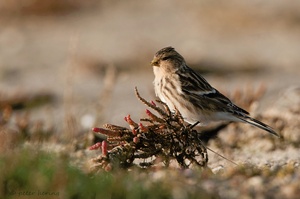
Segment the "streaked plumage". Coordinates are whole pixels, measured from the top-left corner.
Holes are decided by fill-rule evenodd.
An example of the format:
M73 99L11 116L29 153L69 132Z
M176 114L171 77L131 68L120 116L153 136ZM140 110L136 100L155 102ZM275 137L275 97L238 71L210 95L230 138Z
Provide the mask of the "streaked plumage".
M267 131L272 134L278 136L278 135L271 127L249 116L248 112L239 107L234 104L226 97L213 87L201 76L196 73L186 65L186 63L183 57L171 47L167 47L158 51L155 55L151 63L155 75L154 86L156 95L172 109L177 108L187 122L193 124L199 121L202 126L212 121L223 121L221 120L229 121L246 122Z

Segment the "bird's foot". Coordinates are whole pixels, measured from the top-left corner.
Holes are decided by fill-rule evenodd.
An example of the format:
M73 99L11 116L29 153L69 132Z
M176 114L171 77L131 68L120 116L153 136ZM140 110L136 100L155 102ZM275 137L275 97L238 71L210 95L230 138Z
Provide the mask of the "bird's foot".
M192 129L200 123L200 121L198 121L193 124L189 124L188 123L187 128Z

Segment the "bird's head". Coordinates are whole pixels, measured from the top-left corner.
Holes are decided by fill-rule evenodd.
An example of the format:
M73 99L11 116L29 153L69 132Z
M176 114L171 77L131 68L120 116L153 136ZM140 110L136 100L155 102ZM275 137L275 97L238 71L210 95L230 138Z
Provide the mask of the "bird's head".
M165 47L157 52L154 57L152 61L151 60L151 65L154 67L159 67L159 68L168 72L174 72L178 70L181 67L185 65L185 61L184 59L174 48L170 47Z

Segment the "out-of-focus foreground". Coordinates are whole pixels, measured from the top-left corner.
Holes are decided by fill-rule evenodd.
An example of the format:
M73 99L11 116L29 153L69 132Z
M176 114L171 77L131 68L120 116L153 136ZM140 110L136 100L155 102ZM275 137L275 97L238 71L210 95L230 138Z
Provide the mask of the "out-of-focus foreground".
M223 2L215 1L142 1L60 0L11 0L0 2L0 143L0 198L28 197L25 192L33 192L30 197L37 198L47 194L51 198L92 197L109 198L113 197L144 198L234 198L240 196L278 198L296 198L300 193L299 151L300 135L300 68L300 3L296 1L241 1L235 0ZM124 116L131 114L135 120L144 116L144 107L135 97L133 87L137 86L146 99L155 99L152 84L153 78L152 69L149 63L156 51L167 46L172 46L184 56L189 66L201 73L211 84L247 110L255 117L271 125L284 137L282 141L246 124L231 124L206 143L209 147L241 166L237 166L209 151L208 169L201 171L197 169L185 170L157 168L153 170L114 171L110 173L102 172L89 176L90 159L100 153L86 150L97 139L89 129L108 123L125 125Z

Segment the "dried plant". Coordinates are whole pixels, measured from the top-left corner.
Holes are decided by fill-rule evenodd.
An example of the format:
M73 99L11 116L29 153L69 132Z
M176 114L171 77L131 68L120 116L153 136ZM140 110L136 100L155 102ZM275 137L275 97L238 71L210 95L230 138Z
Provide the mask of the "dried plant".
M103 128L93 128L94 132L103 134L107 136L107 140L97 143L89 148L93 150L101 148L102 154L96 158L93 159L94 164L93 168L96 169L102 168L106 170L110 170L116 167L127 168L133 165L137 165L143 168L147 168L162 163L166 166L170 165L171 161L175 160L182 168L187 168L194 164L202 167L206 166L208 159L206 148L199 138L199 133L192 128L196 125L185 125L182 116L177 109L173 114L166 104L159 100L156 100L157 103L161 104L163 108L158 107L153 101L149 102L141 97L137 89L135 89L137 98L148 107L157 112L157 114L152 113L150 110L146 109L147 118L140 119L140 123L133 121L129 114L124 120L129 124L129 128L127 128L110 124L105 124Z

